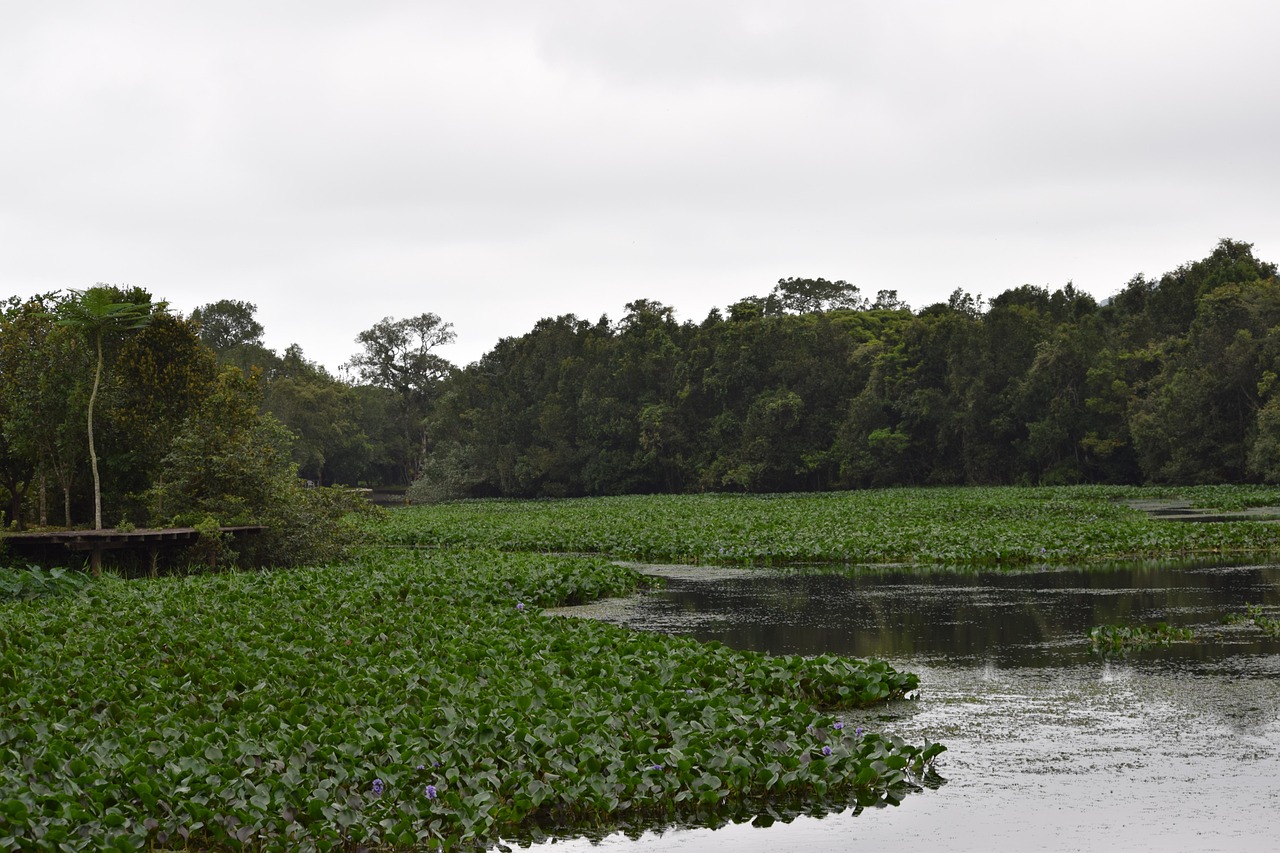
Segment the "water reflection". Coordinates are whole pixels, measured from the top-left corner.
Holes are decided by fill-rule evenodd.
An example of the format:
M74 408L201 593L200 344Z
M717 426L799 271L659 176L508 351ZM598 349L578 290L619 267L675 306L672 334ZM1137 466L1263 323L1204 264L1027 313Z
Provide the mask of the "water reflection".
M559 850L698 851L912 849L924 838L949 850L1272 850L1280 831L1280 644L1251 629L1221 624L1248 604L1280 607L1280 568L1275 566L1147 565L1008 573L988 571L722 572L670 569L668 589L599 608L596 615L643 630L661 630L773 653L834 653L879 657L922 676L919 698L867 711L855 721L918 742L926 738L948 744L939 767L948 784L908 798L901 807L807 819L762 830L746 826L649 834L636 841L617 836L596 844L561 840ZM1119 660L1096 657L1084 637L1099 624L1150 624L1160 621L1196 629L1196 642L1143 650Z
M639 628L688 624L683 633L735 647L781 653L817 654L824 652L889 659L945 660L957 664L986 659L1002 667L1043 667L1080 663L1092 657L1083 637L1093 625L1165 622L1208 630L1215 640L1140 653L1150 658L1204 660L1280 652L1280 641L1264 639L1255 632L1220 629L1226 614L1242 612L1247 603L1280 603L1280 567L1141 566L1100 570L1058 569L1018 573L986 572L917 574L905 571L853 574L755 572L731 579L701 581L694 575L670 579L668 589L651 595L625 622ZM714 616L690 621L689 614Z

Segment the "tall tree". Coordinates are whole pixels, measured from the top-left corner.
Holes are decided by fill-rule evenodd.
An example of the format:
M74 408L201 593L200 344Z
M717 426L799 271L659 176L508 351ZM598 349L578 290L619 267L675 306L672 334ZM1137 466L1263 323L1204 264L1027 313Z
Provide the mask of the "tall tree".
M425 313L414 317L398 320L388 317L358 335L356 340L364 349L350 360L346 367L354 372L362 382L394 392L399 402L400 431L403 441L400 452L403 483L407 485L417 478L419 467L426 451L426 436L423 421L440 385L454 370L453 364L435 352L438 347L452 343L456 337L451 326L434 313Z
M331 376L323 367L306 359L297 344L288 348L265 388L264 407L288 428L296 436L292 446L293 460L298 466L300 475L321 485L338 482L354 485L363 478L372 454L370 443L359 422L359 401L353 388Z
M237 346L252 345L261 346L265 327L255 319L256 305L242 301L225 299L196 308L191 314L191 319L198 324L201 341L216 352L221 352Z
M766 311L771 314L782 313L809 314L839 309L862 310L868 307L868 301L862 296L858 287L843 280L831 281L822 278L806 279L793 277L779 280L773 291L765 300Z
M62 487L65 525L71 526L71 492L84 454L87 389L81 377L88 375L87 349L76 333L55 323L56 294L43 294L24 301L12 298L0 318L0 429L9 451L35 467L33 472L42 488L41 523L47 523L42 489L50 477ZM9 488L11 501L25 488L20 477ZM12 458L4 467L13 474L21 471Z
M267 348L263 341L264 327L255 317L257 306L252 302L224 299L195 308L189 319L197 324L201 341L216 353L221 364L237 366L247 375L255 368L268 373L276 368L280 360L274 351Z
M135 288L128 294L115 287L99 285L84 291L71 291L71 297L58 306L59 324L81 331L91 343L96 354L93 382L87 409L87 423L88 443L94 489L94 522L96 531L102 529L101 481L99 471L94 429L94 411L104 369L104 342L111 337L143 328L150 322L153 309L148 294ZM157 310L163 311L165 306L162 302Z

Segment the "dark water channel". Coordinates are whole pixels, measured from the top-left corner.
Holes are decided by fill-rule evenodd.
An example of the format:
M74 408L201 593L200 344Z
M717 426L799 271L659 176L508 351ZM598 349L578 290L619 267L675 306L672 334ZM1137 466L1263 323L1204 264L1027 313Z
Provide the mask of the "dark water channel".
M847 716L849 720L917 742L926 738L948 744L938 767L944 786L909 796L901 806L797 820L763 829L742 825L649 833L637 841L617 835L595 843L580 839L557 842L559 850L669 851L892 850L926 847L947 850L1280 850L1280 642L1247 627L1223 624L1224 617L1257 603L1280 616L1280 566L1153 565L1020 572L870 571L858 574L653 568L669 577L667 590L593 607L588 614L643 630L665 631L772 653L829 653L878 657L921 675L921 690L914 700ZM1094 625L1160 623L1194 627L1196 641L1105 660L1092 652L1085 635Z

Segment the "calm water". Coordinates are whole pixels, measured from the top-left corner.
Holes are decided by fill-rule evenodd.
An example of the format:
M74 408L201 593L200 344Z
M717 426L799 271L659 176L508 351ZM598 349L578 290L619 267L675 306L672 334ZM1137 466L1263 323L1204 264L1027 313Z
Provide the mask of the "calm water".
M944 850L1280 850L1280 640L1261 640L1257 631L1222 625L1223 618L1251 603L1280 607L1280 567L1144 566L1108 569L1035 571L1022 573L878 572L855 575L663 569L669 589L593 608L593 615L643 630L660 630L772 653L831 653L879 657L922 676L917 699L848 716L850 720L918 742L928 738L949 745L937 766L946 784L908 797L902 805L757 828L746 825L649 833L636 841L616 835L594 844L581 839L555 843L556 850L672 851L891 850L941 845ZM1093 655L1084 636L1094 624L1152 624L1159 621L1195 627L1200 640L1108 661Z

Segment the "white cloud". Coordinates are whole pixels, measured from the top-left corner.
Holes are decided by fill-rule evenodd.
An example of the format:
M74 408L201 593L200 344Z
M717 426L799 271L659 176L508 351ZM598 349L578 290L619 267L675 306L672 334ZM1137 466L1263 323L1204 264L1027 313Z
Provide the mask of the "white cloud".
M355 351L354 336L380 318L435 311L458 328L454 357L467 362L547 314L618 315L632 298L659 298L690 320L794 274L847 278L870 292L891 287L916 306L940 299L957 286L991 295L1022 283L1077 285L1106 296L1136 272L1158 273L1206 254L1223 235L1253 241L1262 257L1277 258L1280 218L1272 201L1280 120L1269 106L1280 57L1271 46L1280 12L1261 2L968 3L726 2L296 2L22 4L6 11L0 34L0 107L10 131L0 136L0 290L22 293L111 281L143 285L185 310L222 297L255 301L274 347L300 342L308 355L334 367Z

